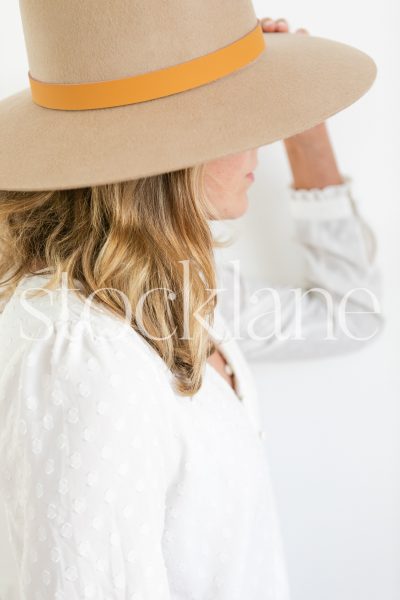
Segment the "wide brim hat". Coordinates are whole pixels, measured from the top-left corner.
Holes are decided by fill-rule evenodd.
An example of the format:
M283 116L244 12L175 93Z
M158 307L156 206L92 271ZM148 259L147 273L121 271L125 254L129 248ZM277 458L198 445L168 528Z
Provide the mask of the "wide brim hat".
M0 101L0 190L40 190L73 188L113 183L180 169L286 138L310 128L352 104L370 88L376 76L376 66L372 58L360 50L340 42L316 36L285 33L264 33L250 1L212 0L176 0L172 3L161 0L19 0L29 65L27 88Z

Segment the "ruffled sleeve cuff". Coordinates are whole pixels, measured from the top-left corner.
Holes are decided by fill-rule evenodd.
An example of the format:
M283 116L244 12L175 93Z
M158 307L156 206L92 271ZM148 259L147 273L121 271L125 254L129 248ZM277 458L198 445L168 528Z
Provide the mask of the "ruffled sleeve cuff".
M348 176L343 176L344 183L340 184L327 186L323 188L299 189L294 189L293 184L289 186L289 205L291 214L295 219L316 220L327 220L344 218L348 218L354 215L354 202L351 193L352 178Z

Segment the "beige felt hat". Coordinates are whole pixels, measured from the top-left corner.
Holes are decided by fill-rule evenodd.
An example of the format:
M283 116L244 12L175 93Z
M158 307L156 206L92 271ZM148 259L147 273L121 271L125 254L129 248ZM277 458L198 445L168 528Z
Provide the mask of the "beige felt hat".
M65 189L109 183L175 170L273 142L310 128L353 103L369 89L376 77L376 65L370 57L356 48L321 37L287 33L264 33L250 0L92 0L19 0L29 65L27 88L0 101L0 189L16 190Z

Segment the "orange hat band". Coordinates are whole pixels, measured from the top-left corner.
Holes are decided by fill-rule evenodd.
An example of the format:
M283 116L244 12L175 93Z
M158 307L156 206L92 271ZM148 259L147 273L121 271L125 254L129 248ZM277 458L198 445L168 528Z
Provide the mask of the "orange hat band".
M210 53L173 66L130 77L120 79L88 83L67 84L47 83L35 79L28 73L33 101L38 105L48 108L64 110L84 110L113 107L137 103L159 98L198 87L221 78L245 66L258 57L265 48L265 42L261 25L259 19L257 26L247 34L229 45Z

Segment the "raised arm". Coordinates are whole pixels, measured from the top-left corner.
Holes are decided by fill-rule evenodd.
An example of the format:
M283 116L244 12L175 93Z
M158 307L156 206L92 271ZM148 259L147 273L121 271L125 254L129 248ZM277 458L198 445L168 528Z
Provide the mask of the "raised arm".
M267 358L272 360L314 358L358 350L377 337L383 327L382 306L381 271L377 259L377 242L374 232L363 216L352 191L351 178L341 177L325 122L283 141L294 180L289 191L290 210L294 221L294 237L305 260L305 278L300 288L277 286L267 281L247 278L230 263L219 265L219 286L222 290L219 295L218 306L247 357L254 360ZM287 22L282 19L275 22L267 19L263 26L266 31L288 31ZM303 28L297 34L308 34Z

